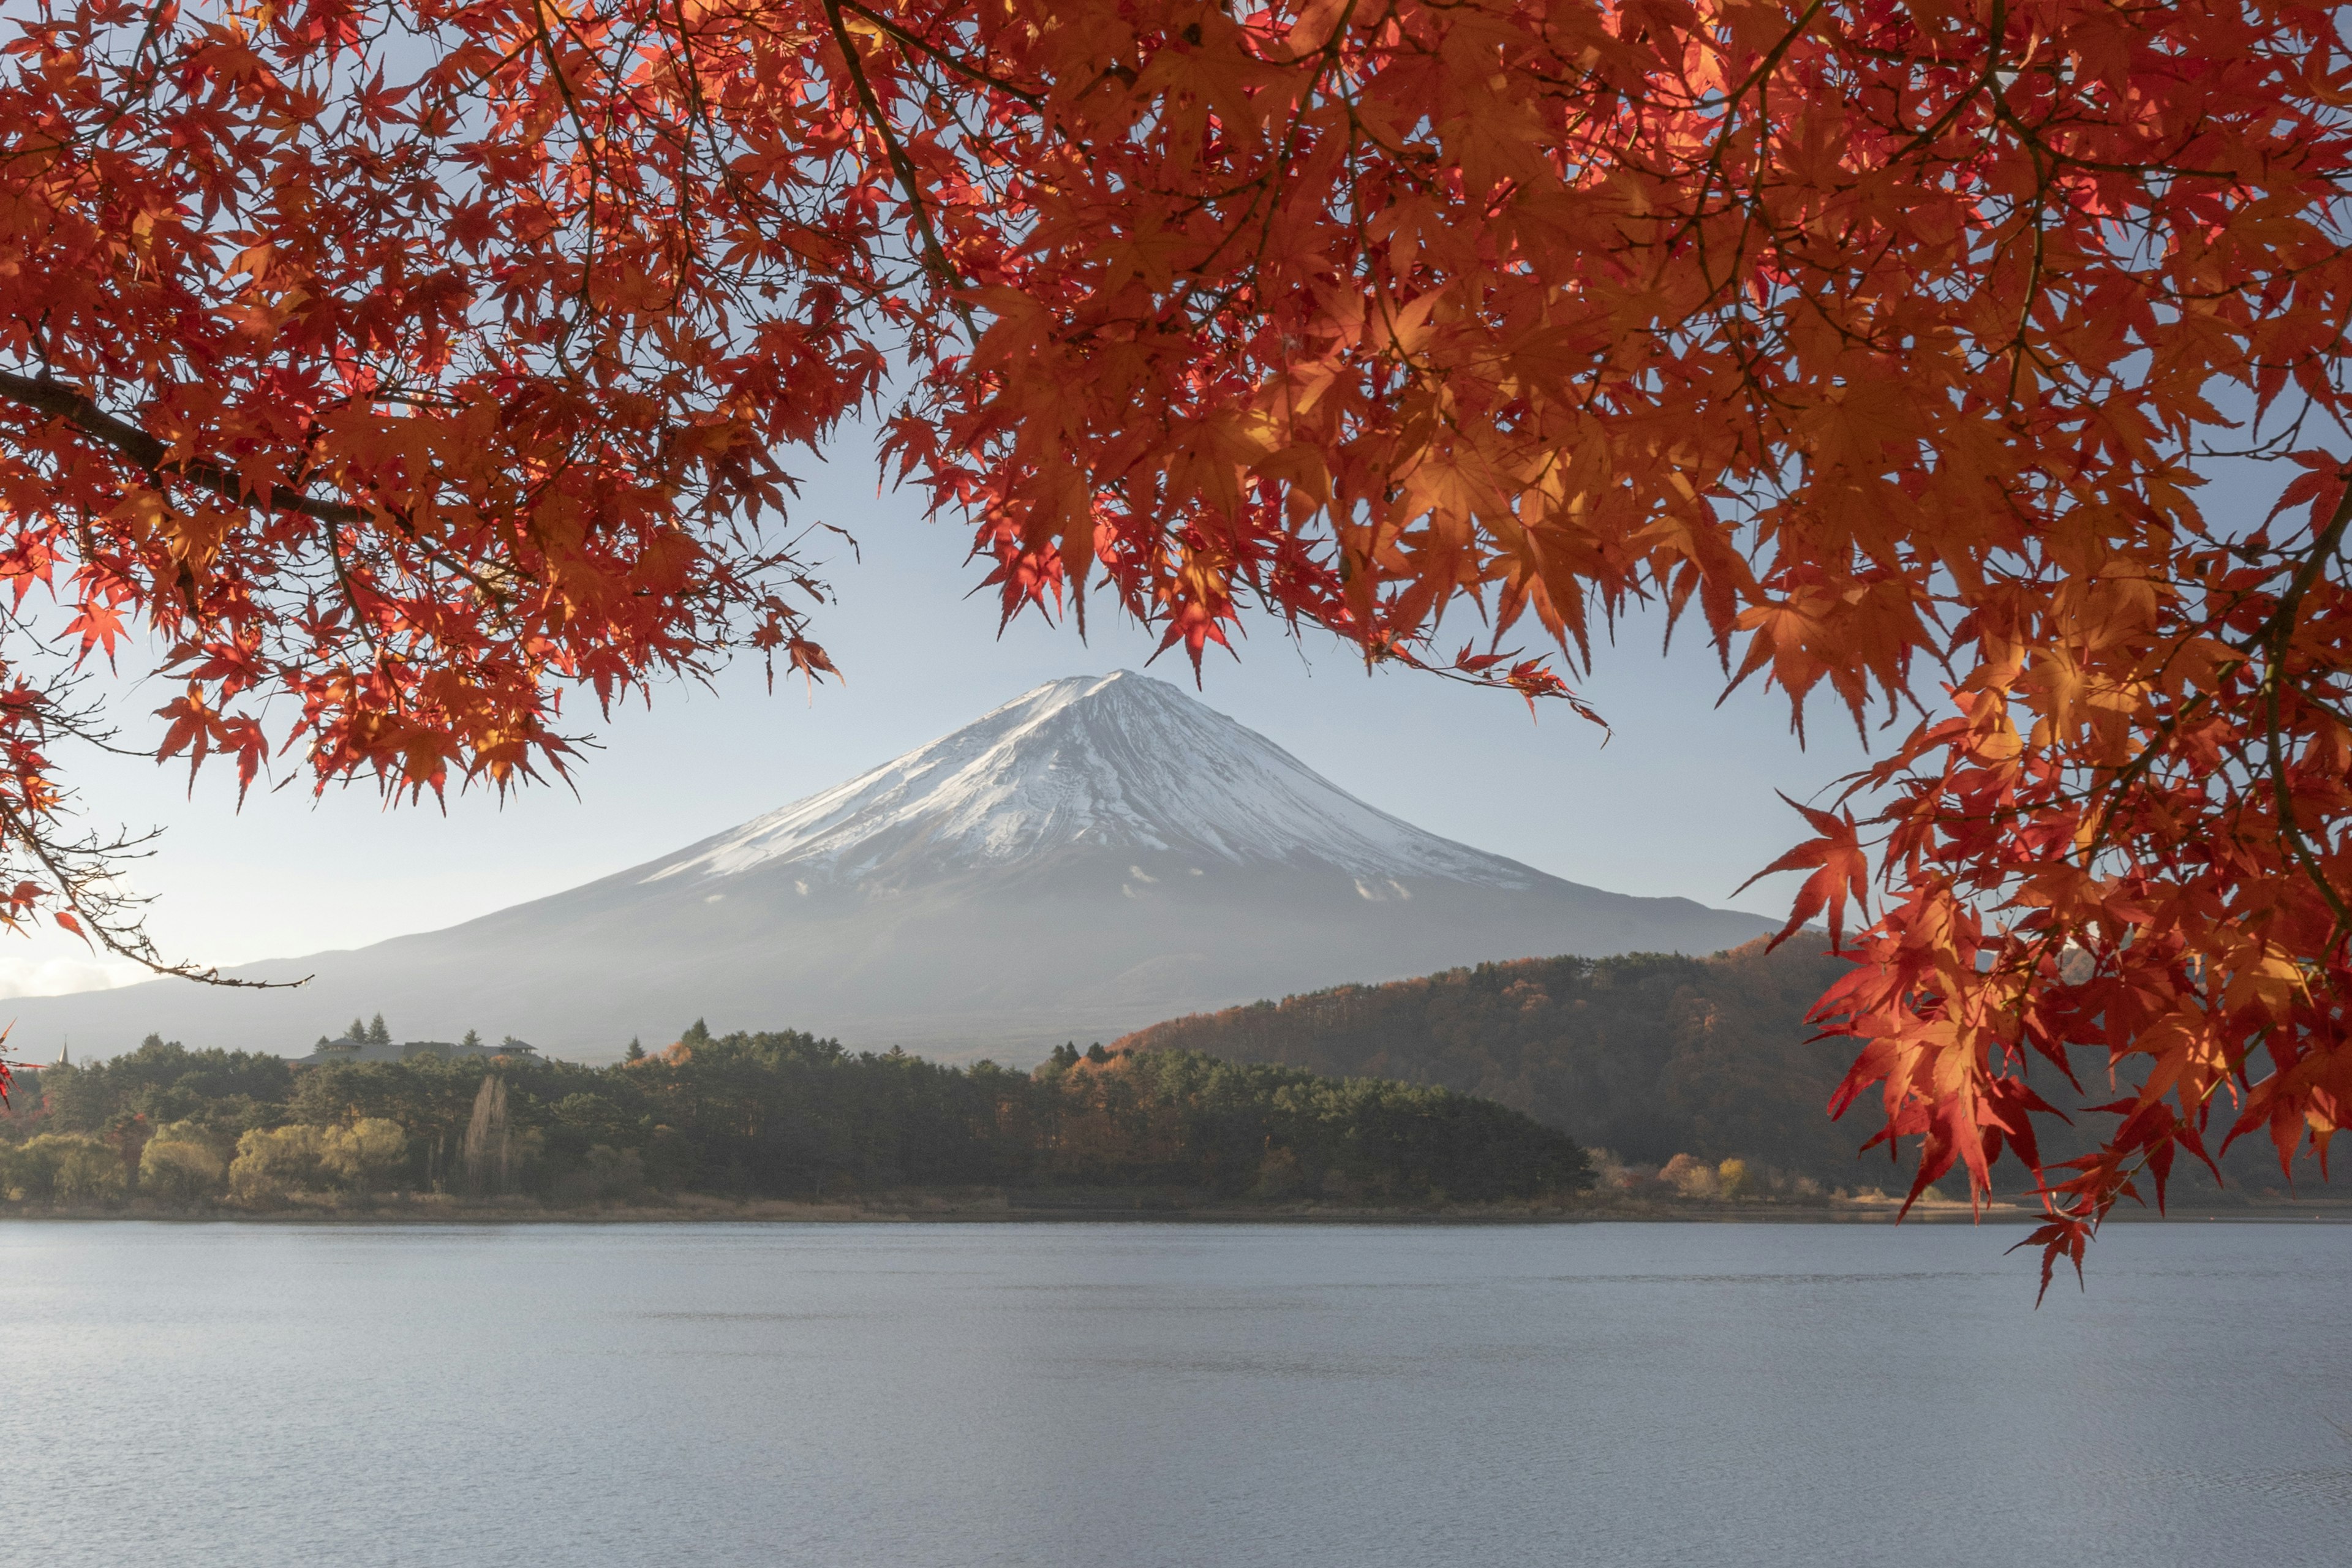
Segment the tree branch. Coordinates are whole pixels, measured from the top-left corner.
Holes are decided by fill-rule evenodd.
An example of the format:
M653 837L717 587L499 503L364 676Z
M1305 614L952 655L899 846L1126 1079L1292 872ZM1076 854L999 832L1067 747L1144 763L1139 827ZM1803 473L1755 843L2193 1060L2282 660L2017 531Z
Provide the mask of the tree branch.
M882 142L889 163L908 201L922 243L927 268L939 287L952 291L963 280L942 247L923 194L919 173L878 103L837 0L824 0L824 8L865 119ZM969 305L950 293L950 300L974 343L981 337Z
M168 475L184 479L238 505L249 506L264 500L272 510L299 513L333 525L367 521L372 515L365 508L316 498L285 484L273 485L265 499L249 494L240 476L226 465L205 457L170 461L170 446L139 426L106 410L89 396L62 384L0 370L0 398L61 420L78 432L103 445L158 478Z

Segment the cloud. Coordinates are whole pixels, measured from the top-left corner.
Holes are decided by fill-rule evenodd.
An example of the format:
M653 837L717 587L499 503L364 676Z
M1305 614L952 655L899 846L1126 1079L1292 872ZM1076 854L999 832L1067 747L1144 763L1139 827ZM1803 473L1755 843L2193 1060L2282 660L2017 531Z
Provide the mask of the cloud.
M42 958L0 956L0 998L56 995L68 993L110 989L152 977L143 968L122 961L68 956Z

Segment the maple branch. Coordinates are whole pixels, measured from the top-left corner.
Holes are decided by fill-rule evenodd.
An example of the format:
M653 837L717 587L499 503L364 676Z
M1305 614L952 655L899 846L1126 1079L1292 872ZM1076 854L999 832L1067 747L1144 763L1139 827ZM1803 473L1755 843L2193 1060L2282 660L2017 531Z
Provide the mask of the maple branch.
M922 242L927 270L932 273L934 284L952 290L962 281L941 245L921 190L919 174L878 103L843 15L842 0L824 0L824 7L865 118L881 141L893 171L908 200ZM950 293L950 303L976 344L980 334L968 303Z
M601 142L589 132L580 104L548 28L543 0L532 0L531 20L541 49L570 118L592 176L587 183L584 230L588 237L587 252L582 262L577 297L584 315L597 314L590 288L595 266L599 194L609 179L597 149Z
M2352 909L2327 876L2304 834L2293 803L2283 750L2281 711L2284 663L2302 605L2327 563L2336 552L2352 516L2352 476L2344 476L2344 489L2328 521L2256 640L2269 654L2263 679L2266 727L2266 758L2282 839L2336 917L2332 938L2339 943L2352 926Z
M2352 483L2322 532L2329 542L2318 541L2269 617L2234 647L2238 657L2219 663L2206 689L2197 692L2153 726L2148 743L2104 786L2085 789L2084 800L2105 796L2093 831L2079 851L2082 865L2090 868L2106 847L2108 832L2133 787L2161 761L2180 728L2214 701L2223 684L2252 661L2257 650L2270 648L2280 626L2280 612L2291 605L2296 609L2315 582L2318 571L2352 521ZM2220 627L2250 595L2252 589L2241 589L2202 622L2206 629ZM2159 678L2186 649L2193 637L2185 633L2155 672ZM2022 815L2026 808L2012 807L2000 816ZM2244 556L2250 563L2256 558L2249 552Z
M115 450L157 479L177 476L239 506L250 506L264 499L271 510L298 513L331 525L358 525L374 520L369 508L315 497L281 483L273 485L265 499L248 493L240 477L221 462L202 457L171 462L168 445L145 430L109 412L88 396L61 384L0 370L0 396L63 420L71 427ZM491 602L503 605L499 585L434 543L403 510L387 509L390 522L428 561L462 578ZM336 546L331 538L327 549L346 601L357 603ZM370 649L381 655L371 636Z
M154 835L104 843L94 836L77 845L56 845L0 793L0 837L27 850L47 874L52 886L79 921L67 925L77 935L161 976L231 988L286 989L306 984L311 976L290 982L255 981L222 976L215 966L200 969L192 963L172 963L163 959L133 917L119 912L145 900L100 890L110 866ZM69 863L78 857L88 863L80 868Z
M2046 235L2043 222L2052 176L2042 162L2042 147L2038 138L2027 137L2026 142L2032 156L2036 177L2032 224L2032 259L2028 269L2023 299L2020 305L2015 331L2009 347L2011 363L2006 396L2013 408L2027 356L2031 352L2031 317L2041 294L2046 261Z
M1278 182L1280 172L1294 164L1301 126L1326 77L1340 70L1342 47L1353 24L1359 0L1347 0L1322 48L1318 51L1316 66L1297 95L1297 107L1288 119L1271 176ZM1253 269L1262 269L1274 237L1276 222L1280 214L1281 197L1277 188L1266 204ZM1235 224L1235 232L1248 220L1247 213ZM1192 291L1196 279L1187 279L1186 292ZM1209 259L1223 249L1222 240ZM1266 195L1262 177L1260 195Z
M61 420L78 432L105 445L159 479L169 472L235 503L248 506L263 499L272 510L299 513L328 523L344 524L366 521L371 514L364 507L315 498L283 483L272 485L265 499L249 494L241 478L225 464L199 456L173 462L168 444L137 426L109 412L86 395L61 384L0 369L0 397Z
M2100 1155L2063 1163L2056 1168L2082 1168L2084 1174L2052 1187L2043 1169L2036 1166L2037 1192L2049 1223L2006 1250L2013 1252L2040 1244L2044 1249L2037 1310L2046 1297L2057 1258L2063 1251L2077 1268L2078 1285L2083 1282L2081 1250L2074 1238L2095 1237L2120 1199L2126 1194L2145 1205L2135 1183L2140 1173L2153 1170L2159 1215L2165 1212L2169 1153L2158 1166L2158 1153L2179 1142L2178 1129L2191 1126L2187 1112L2196 1113L2198 1129L2206 1125L2211 1100L2226 1079L2216 1076L2198 1092L2193 1107L2185 1102L2171 1129L2140 1148L2135 1160L2112 1162L2103 1178L2096 1169ZM2221 1173L2192 1128L2189 1148L2221 1181ZM2242 1083L2244 1076L2242 1063L2235 1069ZM2141 1107L2128 1114L2136 1117L2147 1107Z
M910 32L893 20L853 0L841 0L841 9L853 13L910 50L920 53L971 82L1005 94L1034 110L1043 110L1046 101L1045 94L1015 86L1008 80L991 74Z
M2182 724L2213 701L2221 682L2253 661L2258 652L2267 657L2262 684L2265 718L2265 772L2273 789L2282 837L2336 916L2336 935L2352 929L2352 912L2317 863L2301 829L2286 788L2282 731L2281 699L2286 683L2282 668L2302 605L2352 523L2352 480L2282 595L2262 625L2235 645L2239 655L2217 668L2211 688L2198 693L2158 726L2153 742L2116 775L2084 858L2086 867L2097 853L2130 785L2153 769L2167 743ZM2297 685L2298 695L2335 712L2333 707ZM2234 595L2217 621L2246 598L2243 592Z
M714 172L739 202L744 197L740 179L726 159L700 79L701 69L695 54L691 26L685 10L685 0L672 0L677 22L677 36L685 68L681 73L691 114L701 128L711 153Z

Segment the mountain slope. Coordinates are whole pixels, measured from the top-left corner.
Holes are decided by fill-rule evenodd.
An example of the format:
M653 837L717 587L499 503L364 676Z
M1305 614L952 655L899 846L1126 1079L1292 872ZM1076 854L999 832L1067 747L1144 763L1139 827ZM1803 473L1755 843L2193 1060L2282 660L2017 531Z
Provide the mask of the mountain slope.
M1714 951L1750 938L1770 922L1678 900L1634 898L1582 887L1430 834L1355 799L1266 740L1165 683L1125 672L1051 682L880 768L656 861L458 926L342 952L246 966L242 977L317 976L297 993L205 992L173 982L16 1003L18 1048L38 1059L68 1032L82 1049L120 1050L151 1030L197 1044L299 1050L353 1015L383 1009L403 1038L514 1034L561 1053L610 1054L633 1036L665 1041L698 1016L719 1029L793 1026L869 1045L1027 1062L1064 1038L1104 1038L1170 1014L1352 980L1379 979L1479 960L1572 952Z
M1821 1037L1808 1012L1851 964L1825 953L1818 931L1768 953L1761 940L1706 958L1642 952L1596 961L1570 957L1475 965L1381 984L1349 985L1166 1020L1115 1042L1136 1051L1194 1051L1231 1061L1300 1068L1327 1077L1406 1080L1495 1100L1591 1147L1652 1168L1685 1152L1710 1163L1735 1156L1834 1186L1905 1189L1915 1170L1916 1142L1906 1141L1899 1163L1860 1147L1885 1124L1878 1096L1870 1093L1836 1122L1825 1109L1859 1048L1852 1039ZM2108 1079L2104 1047L2081 1047L2074 1061L2080 1090L2037 1064L2036 1089L2074 1120L2073 1127L2045 1120L2039 1128L2042 1155L2053 1163L2091 1152L2095 1132L2113 1124L2092 1107L2132 1095L2138 1083ZM2268 1140L2255 1135L2224 1151L2211 1139L2231 1203L2287 1186ZM2215 1202L2216 1187L2200 1162L2180 1161L2172 1190L2182 1201ZM2001 1167L1998 1185L2012 1195L2031 1185L2013 1163ZM2299 1161L2293 1181L2307 1187L2324 1180L2315 1160ZM1953 1177L1944 1190L1965 1191L1964 1178Z
M1706 959L1645 953L1594 961L1563 957L1482 965L1375 985L1352 985L1165 1021L1118 1042L1137 1050L1194 1050L1237 1061L1296 1066L1330 1076L1393 1079L1446 1088L1502 1102L1585 1143L1652 1166L1685 1152L1713 1161L1737 1154L1840 1185L1892 1181L1884 1159L1857 1165L1856 1149L1877 1123L1867 1114L1832 1123L1824 1108L1854 1053L1847 1042L1818 1039L1806 1012L1848 965L1801 940L1768 954L1760 941Z
M905 887L951 873L1006 868L1066 847L1135 849L1235 866L1255 863L1330 867L1363 878L1435 876L1496 887L1527 887L1536 872L1430 834L1349 796L1271 742L1162 682L1122 671L1102 678L1073 678L1040 687L945 737L842 784L689 848L646 880L793 868L794 876L877 889Z

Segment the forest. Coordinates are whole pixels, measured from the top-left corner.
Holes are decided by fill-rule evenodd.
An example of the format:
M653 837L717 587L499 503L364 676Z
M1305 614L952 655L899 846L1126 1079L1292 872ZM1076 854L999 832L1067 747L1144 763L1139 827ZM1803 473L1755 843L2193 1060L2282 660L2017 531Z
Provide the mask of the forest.
M1854 1054L1849 1040L1821 1037L1808 1010L1852 964L1795 941L1769 952L1759 941L1710 958L1650 953L1596 959L1565 957L1489 963L1389 984L1349 985L1167 1021L1121 1038L1121 1049L1202 1051L1223 1058L1442 1087L1515 1108L1610 1161L1611 1179L1638 1186L1664 1173L1739 1162L1758 1189L1906 1187L1914 1150L1906 1143L1901 1165L1863 1145L1884 1122L1872 1102L1834 1121L1827 1108ZM2242 1141L2218 1159L2231 1197L2315 1186L2322 1176L2314 1160L2298 1161L2291 1184L2266 1139ZM2081 1122L2084 1105L2115 1097L2103 1051L2082 1051L2074 1064L2079 1091L2046 1065L2036 1080L2043 1095ZM2061 1123L2044 1133L2044 1154L2063 1160L2095 1146L2087 1133ZM2185 1197L2216 1197L2212 1178L2186 1159L2175 1170Z
M268 1054L188 1048L157 1037L110 1060L21 1072L0 1125L0 1193L16 1204L267 1208L343 1204L401 1193L575 1206L656 1200L677 1194L827 1201L915 1189L1118 1190L1238 1203L1444 1204L1563 1196L1591 1185L1590 1162L1572 1139L1513 1110L1443 1088L1222 1061L1196 1052L1063 1047L1034 1071L944 1066L899 1052L856 1052L802 1032L712 1035L699 1022L673 1046L601 1068L530 1056L296 1065Z
M1483 964L1394 983L1343 986L1161 1023L1119 1040L1122 1048L1188 1050L1328 1074L1362 1074L1452 1089L1516 1109L1591 1147L1654 1169L1683 1153L1714 1162L1736 1157L1833 1185L1887 1182L1884 1162L1858 1167L1854 1152L1867 1131L1830 1121L1824 1109L1853 1053L1839 1043L1811 1041L1805 1011L1845 965L1790 944L1767 956L1758 943L1708 959L1654 953L1596 959L1563 957Z

